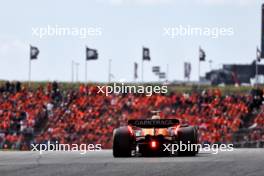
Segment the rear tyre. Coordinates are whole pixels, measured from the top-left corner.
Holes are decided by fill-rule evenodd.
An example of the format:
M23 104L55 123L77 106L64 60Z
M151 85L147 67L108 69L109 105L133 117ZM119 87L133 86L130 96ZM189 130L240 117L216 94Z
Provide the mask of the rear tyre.
M133 147L134 139L131 133L129 132L128 127L122 127L115 129L113 139L113 156L116 157L131 157L131 152Z
M179 144L187 144L185 145L190 146L189 149L188 149L184 151L180 151L179 149L178 154L181 156L194 156L198 153L199 149L198 146L191 144L197 144L198 142L198 138L197 129L195 127L189 126L187 127L183 127L179 129L178 134Z

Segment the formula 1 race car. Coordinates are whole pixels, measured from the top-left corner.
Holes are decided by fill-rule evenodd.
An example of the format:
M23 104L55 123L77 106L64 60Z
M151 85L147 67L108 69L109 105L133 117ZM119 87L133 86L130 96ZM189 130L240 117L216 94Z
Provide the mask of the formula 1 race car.
M116 157L146 156L170 156L175 154L183 156L195 156L198 152L199 149L194 147L190 150L185 147L185 150L180 150L180 148L175 149L175 145L179 146L180 145L190 146L194 144L195 146L198 142L198 135L197 128L191 126L185 125L180 125L179 119L160 119L159 115L157 114L150 119L146 119L128 120L128 125L120 127L114 130L113 135L113 156Z

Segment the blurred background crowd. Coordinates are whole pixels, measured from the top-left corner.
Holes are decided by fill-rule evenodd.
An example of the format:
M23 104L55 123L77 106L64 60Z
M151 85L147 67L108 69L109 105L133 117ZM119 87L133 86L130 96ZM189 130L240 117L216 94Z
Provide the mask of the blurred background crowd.
M112 94L108 97L103 94L97 94L98 90L97 86L79 84L81 85L77 88L65 88L56 82L40 85L36 88L30 88L18 82L14 83L7 82L0 85L0 149L10 149L29 150L32 143L46 143L50 141L62 143L73 144L90 143L94 144L101 143L103 149L112 147L112 133L115 128L126 124L128 119L143 118L150 118L152 110L161 110L161 118L178 118L183 124L187 123L199 127L199 139L200 143L233 143L236 145L247 147L253 144L263 145L264 137L264 105L262 105L263 93L261 89L251 91L247 93L227 94L216 88L200 91L194 91L187 93L183 92L171 91L167 94L154 94L150 97L140 94Z

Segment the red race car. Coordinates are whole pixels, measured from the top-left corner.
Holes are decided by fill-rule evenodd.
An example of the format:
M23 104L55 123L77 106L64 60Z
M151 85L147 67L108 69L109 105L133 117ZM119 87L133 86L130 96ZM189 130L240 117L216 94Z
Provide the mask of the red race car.
M198 132L196 127L185 125L180 125L180 121L177 119L160 119L159 115L157 114L150 119L145 119L129 120L127 126L120 127L114 130L113 137L113 156L116 157L146 156L168 156L176 154L179 155L183 155L194 156L198 153L199 149L196 144L198 144Z

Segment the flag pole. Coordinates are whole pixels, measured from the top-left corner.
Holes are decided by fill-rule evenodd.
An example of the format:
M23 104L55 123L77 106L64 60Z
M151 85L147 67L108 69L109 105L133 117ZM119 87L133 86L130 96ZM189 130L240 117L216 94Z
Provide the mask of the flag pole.
M109 63L108 68L108 83L112 82L111 81L111 61L113 60L109 59L109 62L108 65Z
M212 69L212 62L214 61L210 60L209 59L209 64L210 72Z
M256 59L256 86L258 86L258 59Z
M29 65L28 78L28 85L30 88L31 80L31 58L29 58Z
M71 66L71 78L73 84L74 81L74 61L72 59Z
M255 72L256 78L256 86L258 86L258 46L256 52L257 52L256 57L256 63L255 61L256 67L256 74Z
M75 63L76 67L76 82L79 82L79 77L78 79L79 75L78 77L79 67L79 63L77 62Z
M198 71L198 89L200 89L200 61L201 63L200 57L200 53L201 47L199 47L199 58Z
M144 72L144 65L143 67L144 60L142 58L142 67L141 74L142 84L144 82L143 78Z
M166 76L167 82L168 80L169 75L168 77L169 74L169 64L167 64L167 66L166 73L167 71Z
M39 49L37 47L29 45L30 47L29 59L29 63L28 78L28 86L30 86L31 82L31 62L33 59L37 59L39 53Z
M133 74L134 80L133 78L135 84L136 82L136 78L135 73L136 75L136 68L135 70L136 65L135 67L135 61L134 63L134 76Z
M89 47L85 46L85 84L87 84L87 48Z
M31 76L31 45L29 45L30 49L29 58L29 64L28 77L28 85L30 88Z
M85 83L87 83L87 60L85 60Z
M200 57L199 59L199 63L198 66L199 64L198 69L198 87L200 90Z

